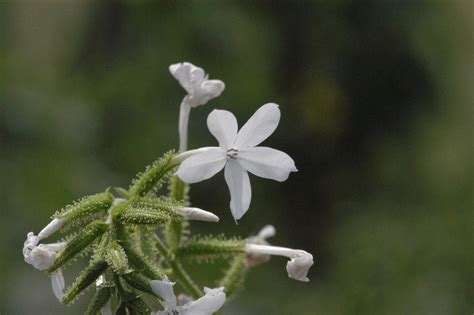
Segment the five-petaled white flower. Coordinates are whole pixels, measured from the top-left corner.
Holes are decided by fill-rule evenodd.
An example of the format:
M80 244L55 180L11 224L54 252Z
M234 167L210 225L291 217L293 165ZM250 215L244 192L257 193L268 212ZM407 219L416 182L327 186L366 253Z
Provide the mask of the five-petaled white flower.
M205 295L197 300L196 301L192 301L180 306L177 305L177 299L173 290L174 283L169 281L153 280L150 282L150 286L154 294L160 297L164 300L164 310L152 313L152 315L210 315L219 310L225 302L226 295L225 295L223 287L217 288L216 289L204 288Z
M214 110L208 115L207 123L209 130L219 142L219 147L208 147L195 150L196 154L184 160L178 168L177 176L186 183L195 183L210 178L225 167L225 177L231 196L230 209L235 220L240 219L249 208L251 197L251 187L247 171L261 177L275 180L280 182L286 180L291 172L297 172L293 159L283 152L272 148L257 146L272 134L278 125L280 117L280 111L277 104L269 103L259 108L255 113L239 131L236 118L232 113L224 110ZM184 151L183 156L190 156Z
M225 85L221 80L208 80L208 76L203 69L188 62L184 62L171 65L169 67L171 74L178 80L180 84L186 91L188 93L183 101L193 107L203 105L209 101L209 100L218 96L223 92Z

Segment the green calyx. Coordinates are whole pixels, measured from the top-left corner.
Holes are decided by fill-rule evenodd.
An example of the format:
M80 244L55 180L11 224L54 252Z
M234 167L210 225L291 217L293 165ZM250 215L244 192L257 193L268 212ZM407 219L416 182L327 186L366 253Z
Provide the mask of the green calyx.
M129 265L127 256L125 252L121 246L116 242L112 242L107 248L105 252L105 260L109 266L116 274L123 275L131 272L132 271Z
M79 225L94 219L97 219L105 215L115 199L108 188L105 192L89 196L84 197L78 201L75 202L56 212L52 217L54 219L61 219L65 221L67 226L71 227Z
M73 237L67 242L65 246L60 252L54 263L48 270L49 274L59 269L86 250L96 239L107 231L109 226L107 223L100 221L94 221L87 226L80 232Z
M217 237L209 237L195 238L186 242L176 249L176 256L183 259L195 259L201 261L211 261L220 258L227 258L244 253L245 241L237 238L233 238L227 239L222 236Z
M143 197L152 192L158 191L169 178L171 176L172 172L176 166L176 163L173 159L175 155L173 151L169 151L171 152L166 153L163 157L156 161L146 168L144 172L139 174L130 187L129 191L131 196L139 196Z
M99 286L96 291L96 292L91 300L87 309L85 313L85 315L96 315L100 313L102 309L111 298L113 291L114 291L113 286Z
M76 280L67 291L64 296L62 302L65 304L69 304L79 297L78 296L92 284L104 273L108 266L106 262L101 260L96 261L92 261L90 265L85 269L81 273Z

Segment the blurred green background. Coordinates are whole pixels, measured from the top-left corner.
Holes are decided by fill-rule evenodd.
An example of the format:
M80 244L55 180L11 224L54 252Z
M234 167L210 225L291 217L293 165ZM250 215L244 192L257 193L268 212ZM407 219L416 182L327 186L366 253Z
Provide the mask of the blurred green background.
M244 292L224 309L225 314L472 314L474 309L473 204L473 163L474 1L461 1L81 1L0 1L0 237L0 314L81 314L86 297L70 308L62 307L55 299L47 276L23 262L21 251L27 232L41 230L55 210L86 194L102 191L109 185L126 187L132 177L165 151L177 147L178 109L184 92L167 70L170 64L186 60L196 64L227 84L222 96L191 112L190 148L216 144L204 121L213 107L234 111L241 125L262 104L273 101L281 105L282 117L278 130L266 143L292 155L300 171L281 184L252 176L253 198L251 209L236 227L228 209L229 196L222 174L192 187L192 202L221 216L221 224L193 224L193 232L247 236L256 233L264 224L273 224L278 230L272 244L306 249L316 257L308 284L287 279L285 259L275 258L251 271ZM194 270L213 278L222 270L196 265ZM66 281L70 283L82 262L66 271Z

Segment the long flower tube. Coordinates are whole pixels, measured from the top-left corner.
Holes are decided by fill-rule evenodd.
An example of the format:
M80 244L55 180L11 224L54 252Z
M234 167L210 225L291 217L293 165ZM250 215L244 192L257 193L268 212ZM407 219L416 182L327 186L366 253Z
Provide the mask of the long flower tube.
M309 253L303 250L293 249L282 247L272 246L268 245L250 244L246 244L245 249L248 254L269 255L283 256L291 259L287 264L287 268L288 276L293 279L305 282L308 282L307 274L310 268L314 264L313 260L313 256Z

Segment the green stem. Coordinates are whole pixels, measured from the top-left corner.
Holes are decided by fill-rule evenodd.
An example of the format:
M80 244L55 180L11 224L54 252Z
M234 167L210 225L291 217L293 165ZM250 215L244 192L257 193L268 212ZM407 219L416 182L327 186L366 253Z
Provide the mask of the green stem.
M172 269L175 276L180 280L180 284L191 294L193 298L197 299L203 295L203 293L201 290L194 282L179 262L166 247L160 239L156 235L156 241L158 249L165 259L166 261Z
M184 231L186 226L186 222L179 220L172 220L167 226L165 235L168 246L174 251L179 247L182 237ZM184 206L189 206L189 185L180 180L177 176L173 176L170 181L169 192L169 196L173 199L177 201L182 202Z
M244 263L245 259L245 255L240 254L236 256L230 264L223 278L220 280L219 285L225 287L226 299L229 299L242 285L245 278L247 272L247 268Z

